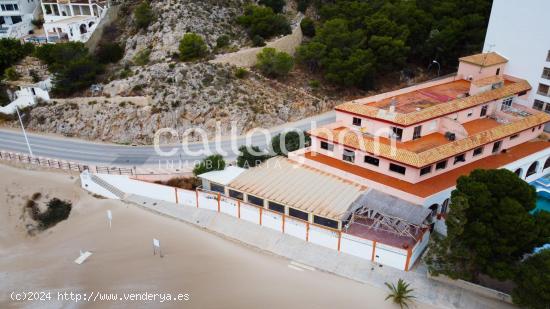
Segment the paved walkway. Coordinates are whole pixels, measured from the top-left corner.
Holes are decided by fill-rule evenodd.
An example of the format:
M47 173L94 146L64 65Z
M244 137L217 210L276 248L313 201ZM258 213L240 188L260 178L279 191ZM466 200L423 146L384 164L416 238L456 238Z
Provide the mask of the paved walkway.
M384 282L396 282L399 277L410 283L414 290L414 294L420 302L443 308L515 308L512 305L486 298L466 290L427 279L425 267L417 266L413 271L404 272L388 267L381 267L369 261L335 251L310 243L304 242L291 236L223 214L190 206L177 205L173 203L163 202L135 195L131 195L126 198L126 201L160 214L198 226L220 235L310 266L320 270L335 274L378 287L385 288Z

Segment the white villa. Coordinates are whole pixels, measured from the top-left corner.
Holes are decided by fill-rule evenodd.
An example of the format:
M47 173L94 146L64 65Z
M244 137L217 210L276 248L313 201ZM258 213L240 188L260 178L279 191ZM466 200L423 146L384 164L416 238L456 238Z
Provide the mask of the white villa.
M38 4L39 0L0 0L0 38L20 38L29 34L33 27L31 22L35 16L38 16Z
M109 7L109 2L106 0L42 0L41 4L45 22L44 29L47 41L53 43L61 41L75 41L86 42L90 37L103 17L104 17Z

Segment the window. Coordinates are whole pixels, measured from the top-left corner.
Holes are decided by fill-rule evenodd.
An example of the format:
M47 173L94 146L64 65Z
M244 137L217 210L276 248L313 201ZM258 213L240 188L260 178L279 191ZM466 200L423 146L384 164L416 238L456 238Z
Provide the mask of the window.
M344 150L343 155L343 159L344 161L353 162L355 161L355 152L351 150L345 149Z
M534 109L539 110L543 110L545 103L543 101L535 99L534 101L533 108Z
M499 75L500 73L500 68L497 68L496 73L496 75Z
M500 141L498 141L494 143L493 146L492 152L495 153L499 151L501 147L502 142Z
M236 199L240 200L244 200L244 194L241 192L229 189L229 196Z
M479 147L475 149L474 148L473 155L473 156L477 156L482 154L483 152L483 147Z
M20 16L12 16L12 22L13 24L17 24L22 22L22 17Z
M447 212L448 207L449 203L449 199L447 199L442 203L440 212L443 214L446 214Z
M268 204L268 209L281 213L285 214L285 206L282 205L274 202L269 201Z
M480 114L480 117L483 117L487 115L488 105L483 105L485 106L482 106Z
M550 113L550 104L547 104L545 108L545 112L548 113Z
M550 51L549 49L546 60L548 62L550 62Z
M392 133L393 131L392 137L396 139L397 141L401 141L403 133L403 129L401 128L396 127L392 127Z
M361 119L356 117L353 117L352 124L356 126L361 126Z
M447 162L448 161L440 161L442 162L438 162L436 165L436 170L441 170L446 168Z
M509 109L511 106L513 101L513 97L508 97L510 98L505 98L502 102L501 110L503 111Z
M465 159L465 154L461 154L456 156L455 155L454 162L455 165L459 163L467 161Z
M225 194L225 191L224 186L218 184L212 183L210 185L210 190L213 191L218 192L220 193Z
M334 145L324 141L321 141L320 145L321 149L332 151L333 151L334 147Z
M314 216L314 223L335 229L338 229L338 221L333 220L317 216Z
M473 112L469 111L471 112L468 112L467 116L468 118L472 116L473 114Z
M309 217L309 214L305 212L293 208L289 208L289 216L293 217L307 221L308 221Z
M526 177L528 177L536 173L538 168L538 161L536 161L532 163L528 169L526 175Z
M394 172L399 173L404 175L406 172L406 168L402 166L396 164L390 163L389 170Z
M364 161L365 163L377 166L379 166L379 159L371 156L365 155L364 157Z
M420 138L421 136L421 134L422 126L416 126L414 129L413 136L413 140L416 139Z
M519 137L519 133L517 134L513 134L515 135L510 136L510 140L517 139L515 138Z
M546 67L543 69L542 78L549 79L550 79L550 68L546 68Z
M550 96L550 90L549 92L550 86L543 84L539 84L537 92L538 94L546 96Z
M248 195L248 202L255 205L262 207L264 206L264 200L258 197L252 195Z
M420 170L420 176L422 176L430 173L432 169L432 166L428 166L423 168Z

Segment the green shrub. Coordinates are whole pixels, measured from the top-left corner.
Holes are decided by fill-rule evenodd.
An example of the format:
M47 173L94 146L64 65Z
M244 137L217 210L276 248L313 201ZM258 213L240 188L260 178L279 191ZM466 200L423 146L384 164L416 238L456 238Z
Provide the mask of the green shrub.
M314 89L316 89L320 87L320 83L319 81L314 79L315 80L310 80L309 82L309 86Z
M295 131L286 131L288 132L283 132L273 137L271 141L271 149L274 154L277 155L287 156L289 152L295 151L303 147L308 147L311 143L311 139L308 135L303 132ZM281 140L284 139L284 143L285 144L281 145ZM303 136L303 139L300 137Z
M134 11L134 21L136 25L139 29L144 29L148 27L153 20L154 19L154 15L151 7L148 1L144 1L139 5L138 5Z
M297 8L299 12L305 13L310 4L310 0L298 0L297 4Z
M26 207L30 210L32 219L39 223L39 229L43 230L53 226L62 221L68 218L72 208L72 204L70 202L61 200L57 198L52 198L47 204L47 208L44 212L40 212L38 206L34 200L27 201Z
M257 56L258 61L256 65L259 70L264 74L271 77L279 77L286 76L294 66L294 61L292 57L288 54L284 52L279 52L273 48L264 48Z
M196 176L212 171L219 170L224 170L225 168L226 163L221 155L211 155L202 160L200 163L195 166L193 170L193 174Z
M14 67L10 67L5 70L4 75L5 79L12 81L18 80L20 76L19 75L15 69Z
M10 67L26 56L32 53L34 45L30 43L24 44L21 43L20 40L8 38L2 38L0 41L0 72L4 72L8 67Z
M249 72L244 68L240 67L236 69L235 73L235 77L242 79L248 76Z
M259 4L264 6L269 7L276 13L281 13L283 9L286 4L286 1L284 0L259 0Z
M151 51L150 49L144 49L136 53L136 54L133 58L133 63L139 66L143 66L149 63L150 59L149 59Z
M266 45L264 38L259 35L255 35L252 39L253 46L256 47L262 47Z
M315 24L313 20L309 18L306 17L301 21L300 26L303 34L308 37L314 37L316 32L315 28Z
M227 47L230 43L230 37L227 35L223 35L219 37L218 37L216 41L216 47L218 48L222 48Z
M513 302L525 308L543 309L548 308L548 304L550 304L550 285L548 284L550 281L550 249L545 249L521 262L518 273L515 279L516 286L512 294Z
M260 164L266 160L269 159L269 155L262 152L260 150L257 146L251 146L250 148L244 145L239 148L240 153L237 159L237 165L242 168L248 168L256 166Z
M274 13L272 9L268 7L250 5L245 8L244 15L237 17L237 23L245 27L250 37L252 38L258 35L266 39L270 38L277 35L285 35L291 33L291 27L285 16Z
M123 46L117 43L105 43L100 45L96 53L97 60L101 63L115 63L119 61L123 58L125 50Z
M193 33L186 33L181 40L179 45L180 59L183 61L189 61L198 59L202 58L206 56L208 52L208 48L202 37L200 35Z
M88 50L82 42L68 42L68 43L48 44L37 47L35 51L35 56L46 63L50 72L54 74L53 81L53 93L66 96L87 88L97 81L97 76L103 72L103 65L97 62L96 58L91 56Z

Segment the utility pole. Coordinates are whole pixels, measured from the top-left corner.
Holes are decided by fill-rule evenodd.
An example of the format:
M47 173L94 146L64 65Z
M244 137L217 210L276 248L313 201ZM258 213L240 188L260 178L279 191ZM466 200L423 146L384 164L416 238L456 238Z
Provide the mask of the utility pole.
M31 148L26 132L22 121L21 116L17 107L16 105L16 110L19 120L22 130L24 136L28 149L30 156L33 157L32 149Z

